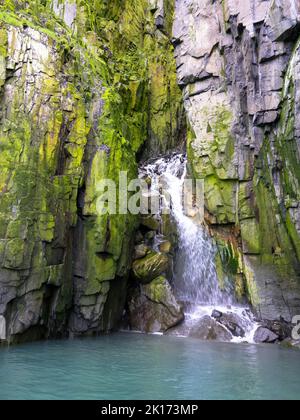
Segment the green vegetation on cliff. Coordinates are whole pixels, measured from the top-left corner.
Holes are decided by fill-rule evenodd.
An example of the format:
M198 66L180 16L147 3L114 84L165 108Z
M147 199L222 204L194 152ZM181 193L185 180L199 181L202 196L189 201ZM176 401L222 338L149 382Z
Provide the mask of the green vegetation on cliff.
M63 334L68 324L74 334L104 330L114 327L123 310L124 286L120 286L113 296L109 296L111 282L122 282L126 285L126 279L131 263L131 244L138 221L134 216L98 215L96 209L98 182L107 178L118 181L120 171L128 171L129 180L137 177L137 157L154 150L158 153L164 151L178 139L183 128L181 94L176 82L176 69L170 37L170 31L173 8L172 2L166 2L165 7L170 7L163 27L157 28L155 14L158 10L145 0L107 1L38 1L0 0L0 93L1 97L0 142L0 218L1 222L0 253L0 282L8 285L7 293L1 302L0 313L6 316L9 336L15 340L27 334L39 336ZM108 311L104 308L107 297L110 301Z

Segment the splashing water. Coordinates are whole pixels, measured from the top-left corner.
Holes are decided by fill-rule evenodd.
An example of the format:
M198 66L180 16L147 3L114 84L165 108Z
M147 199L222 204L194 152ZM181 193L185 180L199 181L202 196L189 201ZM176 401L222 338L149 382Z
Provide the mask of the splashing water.
M184 155L180 154L167 159L162 158L157 161L146 166L144 170L152 180L152 184L151 188L153 193L158 193L162 184L171 198L172 208L172 215L176 222L178 234L178 249L174 273L174 286L180 299L191 304L205 305L230 304L233 302L229 292L220 290L215 264L216 250L204 227L196 223L193 219L185 214L183 203L184 183L187 173L186 166L186 159ZM168 201L167 197L163 197L164 202Z
M186 323L191 326L205 316L210 315L214 309L224 313L234 313L241 318L245 326L246 336L245 340L252 342L254 333L257 328L252 315L248 308L239 307L235 302L234 293L230 284L221 290L218 279L215 261L217 254L217 248L203 225L196 222L196 218L186 215L183 203L184 183L187 176L187 161L184 154L174 154L168 157L164 157L149 163L140 170L140 177L151 177L151 194L156 195L160 194L162 205L160 209L160 215L163 211L163 206L171 201L171 215L176 224L178 237L178 247L174 269L173 285L178 299L185 303L186 313ZM240 341L236 337L233 341Z

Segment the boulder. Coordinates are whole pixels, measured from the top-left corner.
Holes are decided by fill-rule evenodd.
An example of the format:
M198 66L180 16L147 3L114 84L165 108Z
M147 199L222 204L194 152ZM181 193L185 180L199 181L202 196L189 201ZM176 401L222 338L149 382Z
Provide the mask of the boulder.
M263 327L259 327L256 332L254 338L255 343L274 343L279 339L278 335L274 334L271 330L268 329Z
M214 310L212 313L212 318L216 319L220 319L222 317L223 313L217 310Z
M267 320L262 323L262 326L267 329L271 331L276 335L277 335L280 341L284 341L286 339L290 338L292 334L292 325L288 323L282 319L283 320L275 321L269 321Z
M149 247L148 247L144 244L140 244L136 246L135 249L134 259L136 260L144 258L149 252Z
M136 234L135 239L135 244L140 244L144 241L144 237L142 233L139 230Z
M218 318L218 322L220 323L229 330L234 337L245 337L245 332L247 325L246 325L244 320L236 314L234 313L225 313L227 314L222 314L221 318Z
M167 279L161 276L146 285L141 285L135 288L131 291L131 295L129 299L129 323L132 330L140 331L146 333L152 333L165 332L171 328L174 327L184 320L184 316L183 309L174 296L170 285Z
M152 252L144 258L134 261L133 266L133 272L135 279L144 284L150 283L150 282L158 277L167 271L169 266L169 258L165 254Z
M221 325L215 320L208 316L205 316L192 328L189 334L190 337L199 339L204 340L210 340L222 342L230 342L233 337L230 333L225 327Z
M165 253L170 253L170 252L172 248L172 246L170 242L169 241L166 241L162 242L159 246L159 248L160 252Z
M300 350L300 340L294 340L290 338L287 338L280 343L281 347L288 349L293 349Z

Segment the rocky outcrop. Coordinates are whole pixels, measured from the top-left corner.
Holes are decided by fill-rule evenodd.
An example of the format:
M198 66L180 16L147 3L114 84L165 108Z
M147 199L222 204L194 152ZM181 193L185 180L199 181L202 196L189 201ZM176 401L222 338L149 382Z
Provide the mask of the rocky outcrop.
M229 331L223 326L210 317L209 316L205 316L199 320L197 324L193 326L193 327L189 334L190 337L199 339L203 340L223 342L230 342L233 337Z
M160 253L151 252L151 253L142 259L136 260L133 264L133 272L135 279L139 281L144 284L150 283L153 280L158 276L167 272L169 267L169 259L166 254Z
M172 245L160 231L161 225L161 221L158 223L150 222L147 217L147 222L142 217L140 228L135 239L136 244L135 249L135 258L132 265L126 309L126 315L124 321L125 328L146 333L165 333L174 327L180 324L184 319L183 307L175 296L173 288L166 276L171 275L171 269L173 258L171 251ZM150 219L157 220L151 217Z
M266 328L283 340L287 333L286 326L294 314L300 314L300 235L299 174L300 132L299 107L300 42L299 38L300 16L298 0L176 0L174 9L174 0L135 0L91 2L81 0L39 1L1 0L0 9L0 341L16 342L38 338L99 333L116 328L124 310L129 276L137 283L132 294L131 325L144 331L165 331L182 320L182 311L171 290L170 254L176 251L176 234L171 218L144 217L141 225L138 216L121 214L100 214L97 206L99 182L108 178L118 183L119 171L126 171L130 180L137 177L139 161L181 146L186 134L184 106L188 117L188 144L189 170L194 177L205 178L206 220L219 248L216 264L220 284L234 283L237 299L250 301ZM243 333L232 319L223 319L224 326L217 319L209 322L235 334ZM138 225L141 230L141 240L134 241ZM142 311L145 318L145 325L137 318ZM175 48L177 67L176 71L171 37ZM158 230L165 235L158 240Z
M129 180L137 177L137 161L140 156L154 150L158 153L181 139L184 126L180 91L177 86L173 49L170 42L172 2L161 2L157 5L147 0L116 2L50 1L42 2L35 0L29 2L2 0L0 7L0 301L1 337L13 342L46 337L97 333L114 328L121 317L125 302L128 275L131 265L135 231L138 224L137 216L99 214L97 210L97 187L100 181L107 178L118 181L119 171L127 171ZM164 13L159 11L162 4Z
M277 341L279 337L271 331L265 328L261 327L256 331L254 338L255 343L273 343Z
M206 219L221 251L216 262L220 279L229 278L235 283L236 295L241 300L245 295L256 309L261 319L277 320L281 317L290 322L293 315L300 313L300 277L299 266L300 216L299 155L300 151L299 120L300 5L298 0L227 0L223 1L191 0L176 0L174 38L179 83L183 91L184 101L189 121L188 152L193 177L205 179L205 195Z

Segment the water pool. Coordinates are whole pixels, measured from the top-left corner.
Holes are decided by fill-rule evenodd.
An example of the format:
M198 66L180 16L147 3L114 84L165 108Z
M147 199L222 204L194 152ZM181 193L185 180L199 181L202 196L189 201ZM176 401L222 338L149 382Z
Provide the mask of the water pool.
M35 343L0 349L0 400L11 399L87 399L91 400L106 399L243 399L300 399L300 352L281 348L275 345L263 346L212 343L195 340L163 336L151 336L136 334L116 334L97 338Z

